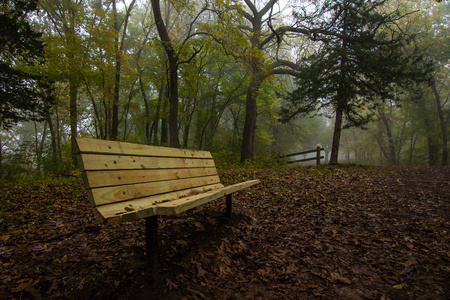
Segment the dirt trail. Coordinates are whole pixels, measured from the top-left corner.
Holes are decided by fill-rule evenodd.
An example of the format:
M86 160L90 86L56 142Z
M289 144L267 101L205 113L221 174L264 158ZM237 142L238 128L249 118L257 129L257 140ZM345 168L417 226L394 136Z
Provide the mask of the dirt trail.
M150 286L145 282L144 221L113 226L99 225L92 213L80 180L42 184L0 186L0 299L16 298L75 299L233 299L450 299L450 168L415 167L409 168L323 166L282 170L228 171L220 175L226 185L257 177L262 183L235 195L233 220L224 219L224 201L215 201L188 213L160 219L160 267L158 285Z

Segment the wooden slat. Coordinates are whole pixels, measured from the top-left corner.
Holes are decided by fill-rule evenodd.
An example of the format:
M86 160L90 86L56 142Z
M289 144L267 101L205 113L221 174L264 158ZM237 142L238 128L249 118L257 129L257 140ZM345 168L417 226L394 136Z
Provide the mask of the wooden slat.
M151 157L127 156L110 155L88 154L81 154L83 165L79 167L84 171L95 170L111 170L134 169L136 170L141 169L156 169L179 168L195 168L214 167L214 161L211 159L201 159L179 158Z
M221 183L212 185L194 188L181 191L164 194L143 198L130 200L118 203L113 203L96 207L95 211L100 220L110 223L115 223L115 224L123 222L124 218L131 221L151 216L156 214L155 203L167 201L171 201L168 199L178 199L202 193L213 190L216 190L224 187Z
M220 179L217 175L211 176L164 181L152 182L139 184L110 187L98 188L90 190L89 194L92 205L98 206L118 202L160 194L173 192L192 188L220 183Z
M180 213L215 199L235 192L258 183L258 179L224 187L220 182L211 154L206 151L185 150L109 141L77 138L77 142L80 152L79 158L80 168L83 172L91 203L95 208L95 213L99 219L111 223L118 223L132 221L158 214L167 215Z
M157 207L155 212L159 215L172 215L180 213L191 209L208 202L224 196L230 194L259 183L259 180L252 180L221 188L221 189L208 192L172 201L154 205Z
M217 175L217 170L213 167L211 168L202 168L180 169L163 169L141 170L128 170L106 171L86 171L85 175L87 179L87 186L94 188L108 186L126 185L129 184L150 182L188 178L207 176Z
M123 155L146 156L148 155L160 157L173 157L196 158L212 158L210 152L204 151L181 149L154 146L112 141L94 139L82 138L77 138L78 147L81 153L85 153L114 155Z

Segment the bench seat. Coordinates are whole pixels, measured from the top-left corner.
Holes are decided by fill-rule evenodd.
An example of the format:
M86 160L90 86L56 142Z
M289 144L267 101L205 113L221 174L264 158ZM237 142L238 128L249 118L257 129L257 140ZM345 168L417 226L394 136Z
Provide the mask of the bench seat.
M213 185L209 188L205 187L197 188L181 192L177 192L137 199L96 207L94 212L100 220L112 224L118 224L125 222L133 221L155 215L172 215L181 213L213 200L223 197L250 186L256 184L256 180L240 183L225 187L220 185Z
M210 152L204 151L177 149L111 141L80 138L76 138L79 150L79 163L91 203L97 216L101 221L113 224L132 221L157 215L171 215L181 213L213 200L220 198L256 184L260 180L251 180L225 187L221 184Z

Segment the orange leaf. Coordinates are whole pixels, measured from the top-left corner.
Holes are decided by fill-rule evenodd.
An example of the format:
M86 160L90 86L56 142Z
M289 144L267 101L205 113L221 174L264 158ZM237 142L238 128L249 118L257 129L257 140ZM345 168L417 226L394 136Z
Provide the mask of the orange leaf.
M0 235L0 240L3 241L7 241L10 237L12 235Z

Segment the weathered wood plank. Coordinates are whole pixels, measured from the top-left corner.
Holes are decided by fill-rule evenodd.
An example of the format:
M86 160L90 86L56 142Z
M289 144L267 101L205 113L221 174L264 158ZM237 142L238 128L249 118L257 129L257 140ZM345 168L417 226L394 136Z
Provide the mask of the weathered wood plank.
M217 175L217 170L213 167L211 168L201 168L179 169L163 169L141 170L128 170L106 171L86 171L85 175L88 183L86 185L92 188L107 186L113 186L140 183L160 181L208 176Z
M173 192L192 188L220 183L220 178L216 175L212 176L193 178L173 180L153 182L130 185L126 185L111 187L98 188L90 190L89 194L91 199L95 204L97 206L139 198L160 194Z
M170 201L169 199L177 199L191 196L222 188L225 187L221 184L215 184L213 185L198 187L181 191L162 194L144 198L130 200L118 203L113 203L96 207L94 211L101 221L116 224L123 222L124 219L132 221L151 216L156 214L155 204Z
M79 159L91 203L94 207L95 213L101 221L115 224L131 221L162 214L167 215L181 213L205 203L240 190L258 183L260 180L253 180L225 187L220 182L211 154L205 151L186 150L119 142L78 138L77 142L80 152Z
M208 202L259 183L259 180L252 180L225 187L220 184L209 186L211 187L202 187L185 191L178 192L138 199L96 207L96 214L101 216L101 219L111 224L118 224L124 222L135 221L147 217L155 215L174 215L191 209ZM169 201L166 199L178 199Z
M114 155L84 154L82 154L83 165L81 167L82 171L97 170L115 170L136 169L134 170L143 169L156 169L179 168L195 168L214 167L214 161L210 159L173 158L157 157L122 156Z
M156 207L156 213L159 215L172 215L180 213L191 209L208 202L238 191L256 184L259 183L259 180L251 180L222 188L220 189L211 191L196 195L183 198L176 200L155 205Z
M84 138L77 138L78 147L81 153L101 154L112 155L122 155L145 156L150 155L152 156L167 157L202 158L212 158L210 152L206 151L193 150L170 148L130 143Z

